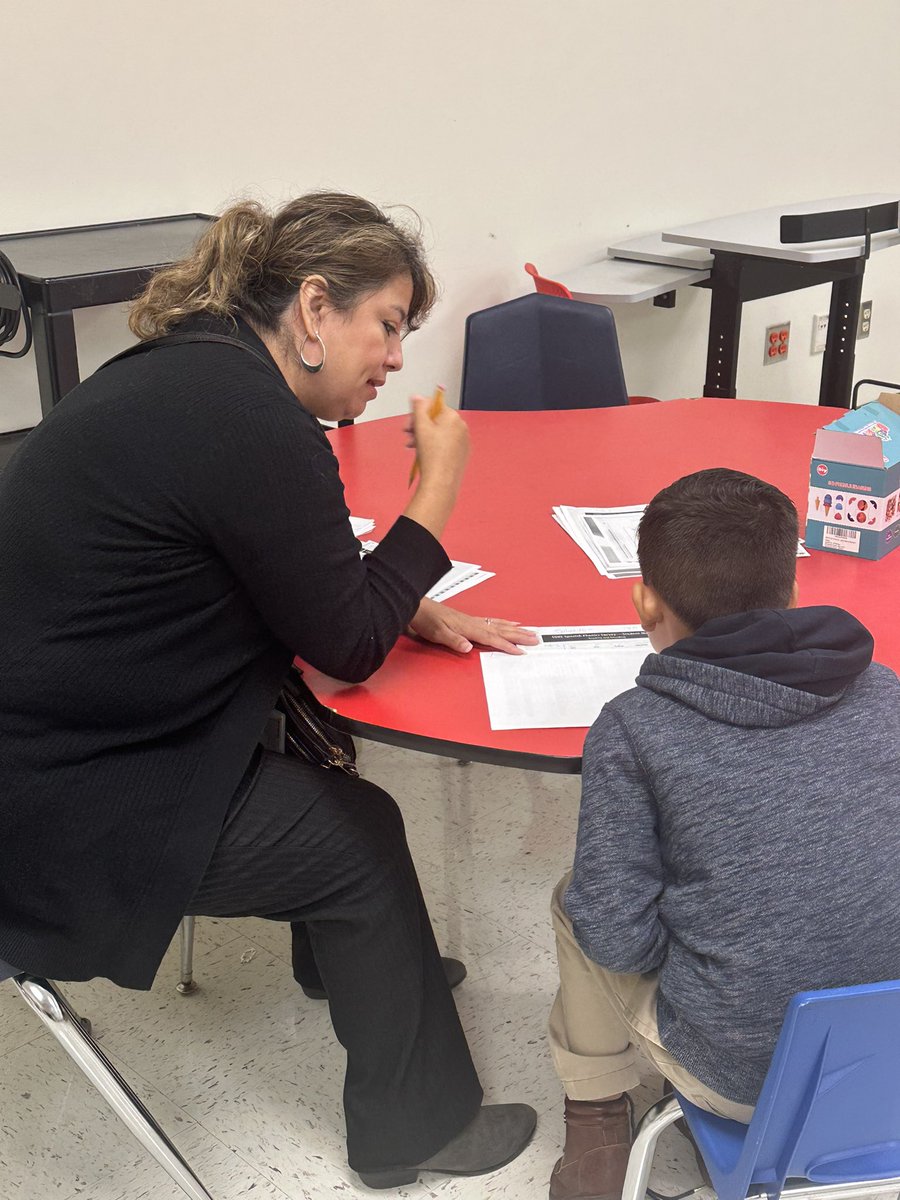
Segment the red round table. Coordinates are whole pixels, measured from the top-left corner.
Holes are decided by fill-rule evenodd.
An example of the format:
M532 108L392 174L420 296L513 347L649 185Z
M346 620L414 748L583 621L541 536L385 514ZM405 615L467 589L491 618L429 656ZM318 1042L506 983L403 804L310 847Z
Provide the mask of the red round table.
M844 410L801 405L715 398L606 409L513 413L465 412L473 449L459 501L442 541L451 558L479 564L496 576L451 599L450 605L481 616L507 617L528 625L599 625L637 622L630 600L632 581L605 579L550 515L553 505L606 506L646 503L661 488L682 475L705 467L725 466L753 473L775 484L793 499L804 521L814 430L843 414ZM585 728L491 731L477 649L465 657L403 636L380 669L363 684L343 684L304 666L308 683L350 731L378 740L468 759L565 772L579 772ZM900 669L900 628L895 614L900 582L900 553L875 562L816 551L797 562L801 605L831 604L847 608L874 632L877 660ZM376 519L373 540L383 536L406 503L411 452L405 445L403 416L354 425L331 433L352 514Z

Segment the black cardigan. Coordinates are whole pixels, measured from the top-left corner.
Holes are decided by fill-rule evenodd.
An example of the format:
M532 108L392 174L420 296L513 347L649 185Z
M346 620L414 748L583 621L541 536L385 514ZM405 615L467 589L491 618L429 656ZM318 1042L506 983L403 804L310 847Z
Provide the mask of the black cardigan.
M162 347L107 366L70 393L29 436L0 480L0 959L39 974L75 981L103 974L124 986L148 987L211 855L228 806L295 653L332 676L359 682L376 670L414 613L421 597L450 566L441 546L424 528L402 516L363 561L351 530L335 457L325 435L288 389L278 369L235 347L209 343ZM249 327L239 322L238 337L269 357ZM234 335L233 328L199 321L194 326Z

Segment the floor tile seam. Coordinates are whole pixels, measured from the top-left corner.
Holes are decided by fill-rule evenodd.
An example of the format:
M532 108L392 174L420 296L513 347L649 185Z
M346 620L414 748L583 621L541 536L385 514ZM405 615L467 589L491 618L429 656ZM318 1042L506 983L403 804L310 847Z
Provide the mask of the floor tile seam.
M539 950L544 954L549 954L552 956L552 949L540 942L529 932L520 932L517 936L528 942L531 947ZM541 931L552 934L552 927L548 911L547 929Z
M200 945L199 948L195 943L195 954L207 954L219 949L235 940L241 936L240 932L231 933L229 929L229 936L207 946ZM204 921L203 916L199 916L195 919L199 921ZM222 918L226 922L229 918ZM225 928L230 928L226 924Z
M48 1030L39 1026L32 1035L1 1052L0 1053L0 1061L10 1056L20 1050L39 1041L55 1042L56 1040Z
M510 933L509 937L503 942L477 955L473 961L480 963L487 958L498 954L503 950L507 949L513 942L527 941L522 934L517 933ZM530 943L529 947L522 947L524 948L534 949L534 943Z
M247 1084L258 1087L270 1082L282 1081L293 1084L309 1059L321 1054L321 1036L317 1040L313 1040L306 1049L298 1052L297 1057L291 1059L291 1064L287 1066L279 1059L275 1059L269 1068L256 1068L251 1072L247 1072L245 1081L240 1083L233 1079L221 1084L210 1102L208 1091L203 1094L212 1112L216 1102L224 1096L237 1095L248 1090ZM158 1086L151 1083L159 1091L188 1115L193 1122L203 1125L203 1119L195 1114L194 1107L203 1108L204 1101L199 1097L195 1100L179 1101ZM343 1051L330 1023L327 1032L332 1038L336 1049Z
M319 1040L313 1040L306 1049L296 1051L296 1057L291 1058L291 1069L302 1068L309 1058L320 1052ZM252 1079L262 1081L278 1077L276 1072L285 1069L280 1060L276 1060L270 1068L266 1069L259 1068L254 1070ZM192 1121L198 1121L182 1103L169 1094L167 1090L151 1080L144 1080L154 1089L190 1116ZM121 1059L127 1066L127 1061L121 1049L110 1047L110 1052ZM119 1037L126 1038L127 1034L116 1035L112 1033L113 1038ZM237 1029L227 1031L236 1035L241 1031ZM334 1034L335 1045L341 1045ZM323 1003L310 1000L309 1004ZM135 1073L140 1078L145 1078Z
M163 1089L134 1068L122 1055L115 1051L103 1051L110 1059L116 1069L136 1094L138 1089L134 1085L134 1081L138 1081L155 1094L163 1097L166 1102L178 1110L190 1125L200 1124L186 1111L184 1107ZM176 1137L171 1131L166 1130L167 1136L174 1142ZM161 1119L154 1114L154 1119L162 1125ZM152 1104L152 1100L147 1105L149 1110Z
M270 1174L271 1166L267 1170L265 1164L261 1164L250 1158L226 1142L206 1124L206 1117L191 1117L192 1121L199 1126L210 1136L226 1148L228 1152L247 1164L267 1183L288 1200L292 1200L290 1193L285 1192L273 1179ZM209 1113L214 1113L217 1106L213 1105Z
M178 1133L178 1142L171 1129L166 1129L160 1117L154 1113L154 1118L163 1127L166 1134L183 1154L182 1148L178 1143L182 1138L190 1135L192 1127L203 1132L205 1136L211 1139L229 1155L238 1160L254 1172L259 1179L270 1184L286 1200L290 1200L290 1196L275 1184L258 1165L227 1143L203 1122L189 1112L187 1108L166 1091L134 1069L119 1055L113 1052L109 1058L119 1058L117 1068L135 1092L134 1082L139 1080L155 1093L163 1097L167 1103L179 1111L186 1122L188 1127ZM144 1168L138 1174L130 1175L125 1181L126 1185L138 1179ZM155 1161L149 1151L145 1151L147 1164ZM73 1200L83 1199L84 1192L74 1194ZM130 1132L122 1125L136 1145L140 1145ZM152 1112L152 1100L147 1106Z
M256 1177L253 1181L255 1187L260 1182L269 1184L279 1195L291 1200L289 1196L261 1171L259 1167L238 1151L227 1144L221 1138L188 1114L182 1106L153 1083L129 1068L130 1079L140 1079L179 1111L193 1129L184 1129L179 1135L189 1136L194 1129L211 1140L231 1158L239 1161ZM141 1180L149 1167L154 1166L160 1171L165 1170L122 1123L119 1127L127 1133L134 1146L144 1151L144 1160L135 1164L135 1172L125 1171L103 1178L123 1189ZM195 1161L189 1159L182 1146L177 1143L171 1130L163 1127L166 1135L176 1146L190 1166L200 1175L200 1169ZM65 1200L84 1200L85 1193L82 1189ZM160 1118L154 1113L154 1118L162 1126ZM154 1194L148 1185L148 1194ZM203 1179L204 1184L208 1184L208 1179Z
M267 1175L262 1170L259 1166L240 1151L230 1146L204 1124L192 1118L193 1122L201 1128L206 1136L211 1138L233 1158L239 1161L257 1176L258 1180L268 1184L277 1194L287 1200L291 1200L290 1194L286 1192Z

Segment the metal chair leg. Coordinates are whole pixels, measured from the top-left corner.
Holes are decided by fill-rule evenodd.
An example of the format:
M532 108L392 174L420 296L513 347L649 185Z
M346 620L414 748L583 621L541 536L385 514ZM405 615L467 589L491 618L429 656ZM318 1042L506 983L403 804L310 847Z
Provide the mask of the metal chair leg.
M180 980L175 989L181 994L189 994L195 991L198 986L193 979L192 966L195 916L184 916L181 922L180 929L181 961L181 971Z
M637 1125L629 1159L621 1200L644 1200L646 1193L657 1141L663 1130L683 1115L679 1102L672 1096L666 1096L648 1109Z
M158 1123L83 1026L78 1017L56 985L45 979L24 974L14 978L15 983L26 1002L53 1034L74 1061L136 1138L192 1200L214 1200Z

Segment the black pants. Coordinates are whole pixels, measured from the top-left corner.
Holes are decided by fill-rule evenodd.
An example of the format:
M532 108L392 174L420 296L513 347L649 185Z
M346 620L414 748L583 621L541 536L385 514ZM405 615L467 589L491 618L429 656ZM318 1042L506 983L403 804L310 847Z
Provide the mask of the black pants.
M433 1154L475 1117L483 1095L446 979L405 836L402 817L393 799L375 785L283 755L261 752L234 798L212 859L189 908L191 915L254 916L292 922L294 975L303 984L326 988L335 1033L347 1052L344 1101L349 1165L362 1170L416 1164Z

